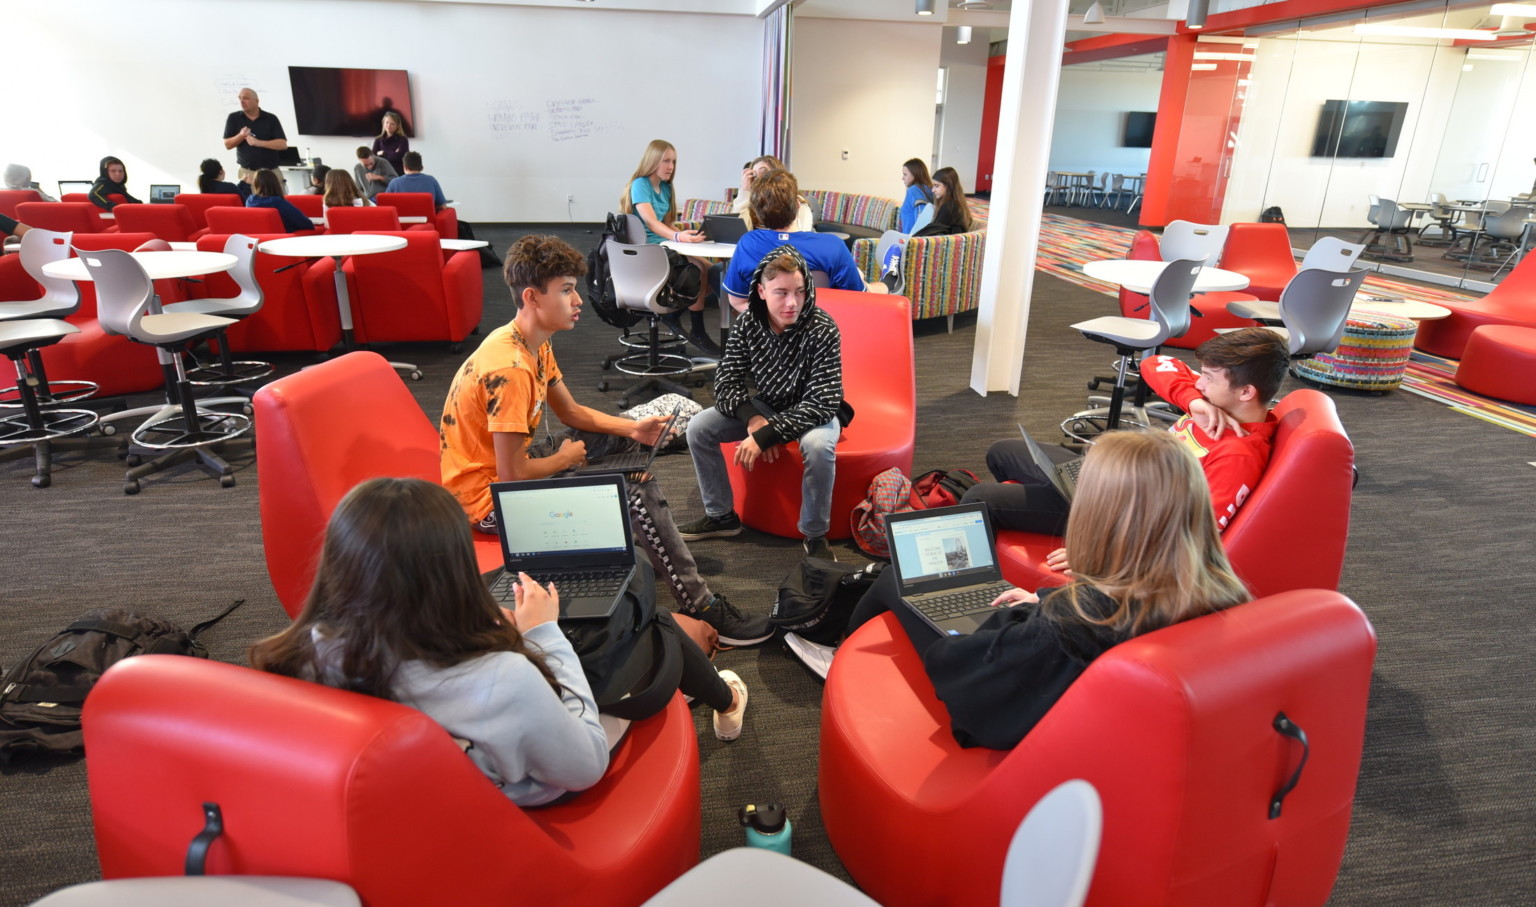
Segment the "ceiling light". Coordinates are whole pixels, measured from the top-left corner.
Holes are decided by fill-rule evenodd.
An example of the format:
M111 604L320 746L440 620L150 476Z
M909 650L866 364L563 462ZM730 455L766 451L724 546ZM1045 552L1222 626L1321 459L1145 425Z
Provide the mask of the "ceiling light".
M935 0L916 0L916 15L929 16L934 15L935 9Z
M1100 25L1105 23L1105 15L1102 5L1098 2L1094 2L1083 15L1082 23L1092 25Z
M1188 0L1185 23L1187 28L1194 29L1203 28L1207 16L1209 0Z
M972 26L958 26L956 30L956 43L959 45L965 45L971 43L972 37Z
M1493 32L1483 30L1391 25L1383 25L1364 23L1355 25L1353 31L1358 34L1403 37L1418 37L1461 40L1495 40Z
M1497 3L1491 7L1490 14L1496 16L1510 16L1524 18L1536 18L1536 5L1511 3Z

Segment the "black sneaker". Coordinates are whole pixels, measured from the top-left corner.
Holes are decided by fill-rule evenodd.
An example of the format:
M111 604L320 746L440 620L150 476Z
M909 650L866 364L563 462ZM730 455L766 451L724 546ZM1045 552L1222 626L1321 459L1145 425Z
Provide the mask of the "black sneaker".
M748 616L741 613L722 595L716 594L710 603L691 614L711 625L717 631L720 644L735 646L751 646L765 642L774 635L774 628L767 616Z
M707 514L694 521L678 526L679 533L685 541L693 541L707 538L736 536L742 532L742 524L738 516L732 511L721 517L712 517Z
M807 557L815 557L833 561L837 560L834 552L824 536L805 539L803 545Z
M723 356L723 349L706 333L692 333L688 339L707 356L717 358Z

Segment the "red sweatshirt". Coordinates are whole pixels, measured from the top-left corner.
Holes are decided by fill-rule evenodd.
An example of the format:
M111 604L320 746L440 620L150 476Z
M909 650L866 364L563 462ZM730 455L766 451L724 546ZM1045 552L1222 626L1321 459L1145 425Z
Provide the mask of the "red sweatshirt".
M1247 434L1240 437L1229 431L1215 441L1188 415L1181 417L1170 429L1200 461L1210 487L1218 527L1223 531L1253 490L1267 465L1278 420L1272 413L1267 413L1263 422L1241 424ZM1195 386L1198 375L1180 360L1168 355L1159 355L1143 363L1140 376L1157 395L1187 411L1191 402L1202 396Z

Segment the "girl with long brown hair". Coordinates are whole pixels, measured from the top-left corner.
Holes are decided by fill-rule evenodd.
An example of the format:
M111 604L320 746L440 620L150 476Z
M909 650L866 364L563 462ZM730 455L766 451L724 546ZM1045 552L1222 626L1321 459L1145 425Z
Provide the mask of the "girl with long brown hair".
M417 708L438 722L463 745L469 758L511 799L523 807L544 804L597 783L608 765L608 744L589 685L574 651L558 626L559 592L542 588L523 574L513 611L498 606L480 576L467 523L456 499L441 486L418 479L378 478L359 484L341 501L328 524L315 580L301 612L288 629L253 646L248 654L255 668L395 701Z

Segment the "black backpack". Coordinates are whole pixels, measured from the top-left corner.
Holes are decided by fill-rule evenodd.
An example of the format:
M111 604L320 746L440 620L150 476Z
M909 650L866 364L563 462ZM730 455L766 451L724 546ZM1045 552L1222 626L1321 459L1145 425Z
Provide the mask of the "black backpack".
M78 755L83 752L82 707L93 685L110 666L128 657L145 654L176 654L207 658L207 651L196 637L240 606L242 599L212 619L198 624L188 633L172 622L123 609L98 610L89 612L46 641L0 680L0 765L24 754Z
M873 563L860 567L822 558L806 557L791 569L780 584L777 599L770 613L770 621L776 626L812 642L835 647L842 639L857 602L875 581L886 565L882 563Z
M1277 223L1282 225L1286 223L1282 210L1279 206L1272 206L1262 211L1259 219L1261 223Z

